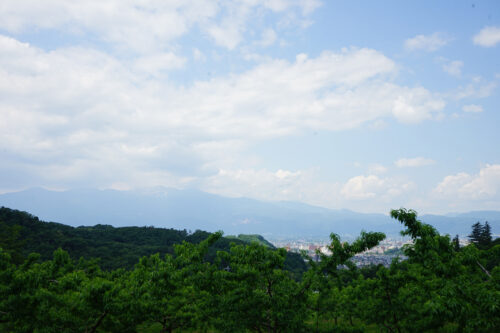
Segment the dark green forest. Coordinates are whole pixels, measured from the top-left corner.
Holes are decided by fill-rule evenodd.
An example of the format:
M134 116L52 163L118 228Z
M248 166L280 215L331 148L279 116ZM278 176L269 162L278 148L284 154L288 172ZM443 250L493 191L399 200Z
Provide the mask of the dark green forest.
M60 224L43 222L28 213L0 208L0 332L500 332L500 241L492 239L490 225L477 223L472 226L469 245L461 247L457 238L439 234L435 228L418 220L416 211L402 209L391 211L391 216L405 227L403 233L414 241L403 249L406 260L395 258L390 267L378 266L359 269L350 260L353 256L377 245L386 235L378 232L364 232L352 243L343 242L334 232L330 236L330 257L318 252L319 262L274 248L255 235L224 238L221 233L193 232L147 227L116 228L105 225L74 228Z
M115 228L109 225L96 225L92 227L73 227L58 223L41 221L36 217L28 213L1 207L0 212L0 246L11 255L13 262L17 264L21 263L32 253L38 253L42 261L51 259L55 250L62 247L75 261L81 258L90 259L97 259L101 270L111 270L122 268L129 270L143 257L158 253L162 258L167 254L174 255L174 244L179 244L185 241L189 243L199 243L209 237L210 233L205 231L197 230L191 233L186 230L182 230L148 227L125 227ZM218 251L229 251L231 242L239 245L255 241L260 242L273 248L275 247L259 235L241 235L237 236L222 237L209 247L204 259L213 262ZM287 253L285 260L285 268L293 273L297 278L308 268L299 254L293 253Z

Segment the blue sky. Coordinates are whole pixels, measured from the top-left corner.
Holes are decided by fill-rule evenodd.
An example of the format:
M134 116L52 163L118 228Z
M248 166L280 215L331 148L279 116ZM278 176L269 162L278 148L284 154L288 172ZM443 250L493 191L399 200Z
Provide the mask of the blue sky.
M197 1L15 1L5 0L0 9L0 193L38 186L60 190L83 187L125 189L159 186L194 188L227 196L243 196L265 200L293 200L331 208L346 208L358 211L387 213L391 208L408 207L425 214L500 208L500 97L500 3L496 1L432 1L404 2L285 0Z

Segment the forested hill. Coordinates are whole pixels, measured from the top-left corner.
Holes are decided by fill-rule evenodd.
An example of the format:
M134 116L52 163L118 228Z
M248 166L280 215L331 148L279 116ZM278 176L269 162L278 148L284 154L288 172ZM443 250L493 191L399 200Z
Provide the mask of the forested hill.
M180 230L150 227L115 227L108 225L100 225L80 227L73 227L58 223L42 221L37 217L26 212L0 207L0 247L9 252L15 261L20 262L31 253L39 253L43 260L51 259L55 250L61 248L69 253L72 258L77 259L81 257L88 259L99 258L101 268L108 270L120 268L130 269L138 262L141 257L157 253L162 256L174 253L174 244L178 244L184 241L197 244L208 237L210 233L198 230L192 233L185 230ZM208 260L212 260L218 251L230 249L230 243L243 244L257 239L261 242L269 243L259 235L239 235L238 237L222 238L212 245L208 253ZM288 252L284 267L293 272L299 274L306 270L306 266L300 255Z
M261 245L271 248L275 248L273 244L268 241L263 237L261 235L253 234L240 234L237 236L227 236L227 238L232 239L237 239L248 243L255 242Z

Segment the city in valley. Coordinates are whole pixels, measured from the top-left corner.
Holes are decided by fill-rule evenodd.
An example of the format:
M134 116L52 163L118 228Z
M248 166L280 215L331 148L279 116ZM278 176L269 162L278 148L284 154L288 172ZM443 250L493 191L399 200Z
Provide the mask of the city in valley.
M381 264L386 267L389 267L393 259L398 257L403 260L407 258L403 252L403 246L407 244L412 244L411 239L404 237L400 237L398 238L387 238L378 245L362 253L355 255L352 259L356 266L361 267ZM276 248L285 248L288 252L301 253L305 253L314 260L319 260L320 258L317 251L327 255L332 254L328 247L330 242L324 239L321 240L317 239L285 239L281 240L269 240ZM469 240L465 238L461 238L459 241L461 246L469 245Z

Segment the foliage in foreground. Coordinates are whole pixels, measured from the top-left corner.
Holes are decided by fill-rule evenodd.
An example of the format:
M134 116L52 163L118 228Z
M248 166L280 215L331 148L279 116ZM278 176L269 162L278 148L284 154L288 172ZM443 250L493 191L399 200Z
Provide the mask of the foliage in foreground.
M413 244L403 249L408 261L395 260L389 268L380 267L367 273L358 269L349 258L376 245L385 237L382 233L362 233L354 243L342 243L337 235L331 234L331 256L321 255L321 262L310 262L310 268L299 282L284 268L285 250L274 250L258 244L233 244L229 251L219 251L213 261L208 261L206 255L210 247L221 238L221 233L214 233L198 244L186 242L174 246L174 254L145 256L130 270L102 271L95 261L73 260L64 250L56 250L51 260L41 261L39 255L32 254L21 264L16 264L11 251L0 250L0 332L135 332L144 329L162 331L285 332L328 331L355 332L370 331L405 332L498 332L500 328L500 268L495 264L500 253L500 244L481 249L474 244L457 249L450 236L442 236L431 226L418 221L415 211L401 209L392 211L390 215L405 226L404 234L412 238Z

